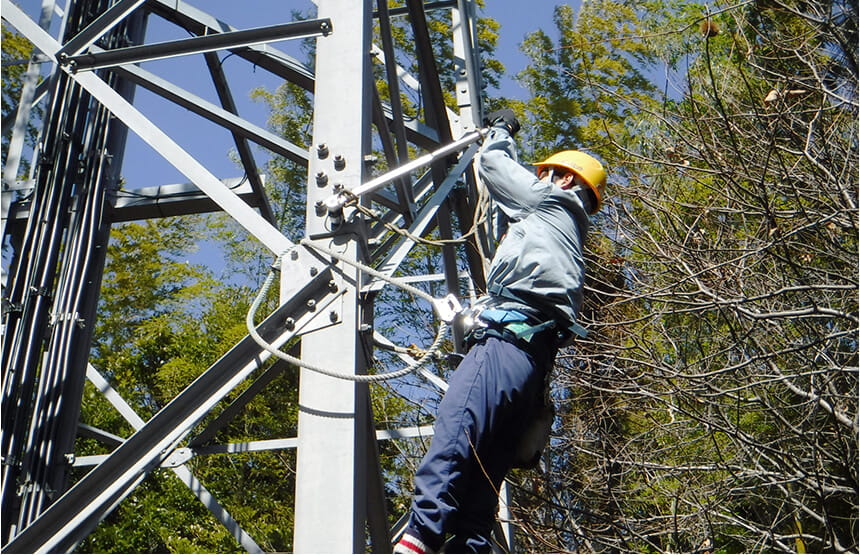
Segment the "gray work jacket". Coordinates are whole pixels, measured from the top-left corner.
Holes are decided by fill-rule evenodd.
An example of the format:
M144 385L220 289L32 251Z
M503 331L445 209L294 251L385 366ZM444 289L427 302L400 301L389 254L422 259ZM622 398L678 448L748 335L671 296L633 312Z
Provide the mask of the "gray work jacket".
M491 292L500 288L506 293L522 301L529 307L567 327L575 324L581 307L585 266L582 245L589 226L589 218L581 200L575 192L541 181L531 172L517 163L516 146L506 129L493 127L480 150L479 174L494 201L509 220L509 227L496 252L489 269L488 288Z

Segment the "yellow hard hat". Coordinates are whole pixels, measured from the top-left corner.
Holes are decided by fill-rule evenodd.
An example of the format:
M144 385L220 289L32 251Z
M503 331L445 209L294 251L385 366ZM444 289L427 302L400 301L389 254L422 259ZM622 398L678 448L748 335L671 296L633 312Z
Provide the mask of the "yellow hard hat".
M579 175L587 184L595 196L596 202L590 213L594 214L598 211L602 203L606 184L607 175L601 163L592 156L576 150L565 150L552 155L545 160L536 164L538 175L546 166L555 166L565 168Z

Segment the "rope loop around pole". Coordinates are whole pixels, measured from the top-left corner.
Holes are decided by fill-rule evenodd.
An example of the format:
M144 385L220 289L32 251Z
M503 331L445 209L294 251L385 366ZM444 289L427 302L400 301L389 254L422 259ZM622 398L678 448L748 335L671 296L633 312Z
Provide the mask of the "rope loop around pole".
M319 245L315 245L308 239L302 239L300 243L285 251L275 259L272 268L251 305L246 316L246 325L249 335L261 348L287 362L333 378L362 383L379 382L402 377L423 367L441 350L442 343L447 333L448 325L444 320L440 320L438 331L432 344L418 360L398 370L381 374L356 375L326 368L309 363L282 351L269 343L257 333L254 319L280 268L280 263L283 258L301 245L319 251L347 264L351 265L368 274L388 282L428 301L434 306L437 301L432 296L406 283L386 275L368 266Z

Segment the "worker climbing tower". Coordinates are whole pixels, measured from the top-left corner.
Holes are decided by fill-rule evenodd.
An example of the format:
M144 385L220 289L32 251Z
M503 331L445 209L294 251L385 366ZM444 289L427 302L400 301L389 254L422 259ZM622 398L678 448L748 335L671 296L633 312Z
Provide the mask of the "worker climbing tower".
M11 133L3 170L4 285L3 293L2 542L6 552L71 551L155 468L169 468L199 498L249 553L262 549L194 475L188 462L208 453L247 449L249 444L217 446L210 440L292 358L279 348L300 337L299 421L297 437L267 442L263 448L297 448L294 551L301 552L391 551L377 442L393 434L375 426L365 371L375 337L373 300L380 289L396 282L395 274L417 239L435 233L444 240L460 235L481 199L471 163L480 141L481 87L475 4L472 0L431 1L315 0L315 4L296 2L316 15L308 19L274 21L265 1L251 2L241 25L202 11L210 3L157 0L43 0L39 12L2 0L2 21L34 44L16 109L3 122L4 133ZM276 263L281 306L259 324L250 317L249 334L150 419L142 419L88 360L110 231L114 223L214 211L226 213L256 239ZM312 145L297 145L240 115L235 92L248 84L225 68L225 55L258 76L290 83L313 94ZM296 244L279 231L255 157L261 149L307 167L305 238ZM245 178L217 175L194 142L174 137L135 97L142 91L228 133ZM167 162L186 178L186 184L147 183L130 195L121 194L130 137L149 146L144 155ZM78 423L85 380L90 380L136 432L125 439ZM433 299L442 332L463 291L455 247L442 248L447 298ZM150 62L171 58L182 70L202 67L217 93L207 99L159 74ZM483 290L484 263L492 248L486 229L468 234L468 272L473 288ZM449 49L436 49L429 13L450 18ZM314 41L312 64L303 64L279 46L300 39ZM84 436L103 442L106 455L75 458L75 439ZM405 53L395 49L393 26L408 29L412 37L409 64L397 64ZM400 101L403 87L420 100L420 115L407 117ZM160 41L149 38L152 23L174 28L173 39ZM374 172L369 162L380 151L389 170ZM71 467L91 468L81 479L69 480ZM251 375L258 376L250 387L236 391ZM35 143L25 141L29 128L37 131ZM224 409L222 401L230 394L236 399ZM405 231L392 238L391 225ZM439 77L443 67L454 80ZM446 93L458 106L446 106Z

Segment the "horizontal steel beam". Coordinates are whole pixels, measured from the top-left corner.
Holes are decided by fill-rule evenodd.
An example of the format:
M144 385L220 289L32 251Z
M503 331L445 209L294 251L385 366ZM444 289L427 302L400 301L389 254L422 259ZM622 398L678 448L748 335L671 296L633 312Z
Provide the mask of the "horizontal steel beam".
M114 223L193 214L209 213L221 210L220 206L193 184L183 184L167 185L128 190L118 192L115 206L111 213L111 219ZM247 204L254 207L258 204L259 196L248 183L243 183L239 177L221 181L224 185ZM7 216L10 225L20 224L30 216L29 202L12 202ZM3 191L4 202L7 197L11 199L15 193L11 191Z
M301 38L329 34L332 30L329 18L294 22L265 27L221 33L153 44L143 45L72 56L61 55L58 60L62 65L67 65L74 71L79 71L154 60L184 55L257 45L278 40Z
M310 91L314 90L314 74L307 66L287 54L267 44L236 49L233 54L250 62L256 66ZM155 14L183 28L194 35L209 35L237 30L236 28L181 0L148 0L146 7Z
M285 438L280 439L252 441L246 442L206 446L193 448L193 452L197 455L250 452L257 451L291 449L297 447L299 438ZM379 430L375 431L376 439L380 441L396 439L405 439L417 437L429 437L433 435L434 430L432 425L426 425L388 430Z
M298 447L298 438L285 438L281 439L261 440L195 447L189 450L189 456L197 456L217 454L227 454L292 449ZM420 437L430 437L435 433L432 424L405 428L376 431L376 439L380 441L398 439L406 439ZM110 455L93 455L74 458L74 467L95 466L107 460ZM163 465L174 466L178 464L167 461Z
M121 222L219 211L220 207L193 184L177 184L122 191L118 192L115 207L111 215L111 222ZM248 182L239 177L222 181L230 190L249 205L254 206L257 195Z

